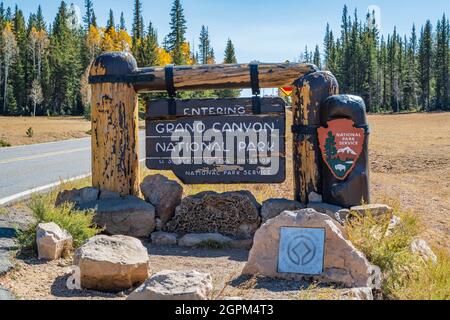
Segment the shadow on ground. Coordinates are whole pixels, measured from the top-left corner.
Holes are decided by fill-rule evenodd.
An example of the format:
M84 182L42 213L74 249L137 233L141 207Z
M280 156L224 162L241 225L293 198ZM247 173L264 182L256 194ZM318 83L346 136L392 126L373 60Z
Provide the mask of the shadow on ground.
M148 249L149 255L170 256L176 257L203 258L211 258L228 257L230 261L245 262L249 259L248 258L249 251L238 249L206 249L188 248L176 246L159 246L153 245L149 243L144 243L144 246Z

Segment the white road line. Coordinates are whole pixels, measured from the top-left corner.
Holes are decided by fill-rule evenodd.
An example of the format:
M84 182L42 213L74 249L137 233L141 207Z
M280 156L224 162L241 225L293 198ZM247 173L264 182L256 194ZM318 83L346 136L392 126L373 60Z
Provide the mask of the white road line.
M90 174L84 174L86 175L82 175L64 180L56 182L42 186L30 189L20 193L1 199L0 200L0 205L5 205L14 201L24 199L35 193L40 192L48 191L55 187L56 187L64 183L66 183L86 178L92 175Z
M77 149L67 150L61 151L44 153L36 155L14 158L1 161L0 160L0 164L7 164L22 161L32 160L54 156L80 152L85 151L92 150L89 148L79 148Z
M90 173L63 180L62 180L42 186L33 188L20 193L15 194L11 196L6 197L2 199L0 199L0 205L3 206L18 200L21 200L29 198L32 194L39 192L45 192L50 190L62 184L79 180L86 178L92 175ZM147 159L143 158L145 159L140 159L140 162L143 162Z

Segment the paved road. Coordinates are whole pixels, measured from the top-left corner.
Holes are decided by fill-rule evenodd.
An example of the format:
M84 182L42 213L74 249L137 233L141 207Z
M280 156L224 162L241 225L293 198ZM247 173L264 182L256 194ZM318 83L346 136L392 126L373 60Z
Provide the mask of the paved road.
M33 192L40 191L48 189L57 184L61 181L90 175L91 167L91 147L90 138L84 138L57 142L7 148L0 148L0 206L27 196ZM145 158L145 137L144 132L140 132L140 141L141 159Z

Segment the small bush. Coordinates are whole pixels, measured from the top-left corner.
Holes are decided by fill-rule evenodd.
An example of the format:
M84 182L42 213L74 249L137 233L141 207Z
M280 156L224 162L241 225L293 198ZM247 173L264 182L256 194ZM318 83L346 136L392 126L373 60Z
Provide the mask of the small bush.
M5 140L1 139L0 140L0 148L3 147L10 147L11 145L10 143Z
M38 195L33 197L29 205L37 222L27 230L19 233L19 240L22 249L36 249L36 245L35 241L36 235L36 226L40 223L44 223L53 222L62 228L65 229L72 235L74 248L77 248L87 240L100 232L101 230L93 226L93 212L75 210L72 205L66 204L60 207L55 207L49 195Z
M34 132L32 128L33 127L31 127L27 129L26 134L26 135L28 138L32 138L34 136Z
M406 299L410 300L421 299L450 299L450 279L448 275L450 271L450 259L447 253L439 253L438 263L427 262L412 252L410 248L411 241L419 235L419 224L417 218L411 213L402 213L397 209L395 214L401 218L401 223L388 234L386 234L390 218L374 218L370 214L365 218L352 213L353 217L347 224L347 230L350 241L365 254L370 262L380 267L383 273L382 291L386 299Z

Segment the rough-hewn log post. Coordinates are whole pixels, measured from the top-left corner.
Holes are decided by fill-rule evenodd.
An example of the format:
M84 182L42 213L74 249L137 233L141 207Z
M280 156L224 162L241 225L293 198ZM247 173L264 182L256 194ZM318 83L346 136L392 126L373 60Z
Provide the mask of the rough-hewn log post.
M321 174L320 169L321 163L320 150L317 135L317 129L320 125L320 106L323 101L330 96L338 93L339 90L337 81L333 75L329 72L320 71L305 76L294 83L294 92L292 105L294 130L293 140L294 180L295 199L307 205L309 193L313 191L321 193Z
M94 187L110 190L125 195L139 195L139 168L138 119L138 96L132 84L127 82L127 75L131 74L137 70L137 62L130 53L107 53L102 55L93 63L90 73L96 79L91 81L92 87L92 179Z

